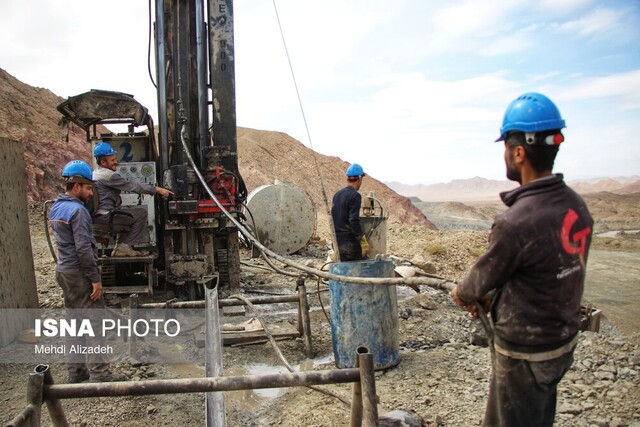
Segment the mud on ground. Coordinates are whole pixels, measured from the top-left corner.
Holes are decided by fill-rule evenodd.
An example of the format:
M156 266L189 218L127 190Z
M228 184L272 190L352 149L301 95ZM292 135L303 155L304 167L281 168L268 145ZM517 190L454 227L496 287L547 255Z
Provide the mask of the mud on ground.
M481 326L451 302L447 294L424 287L419 295L405 287L398 287L400 359L399 366L375 373L380 415L397 408L416 412L428 426L474 426L480 424L486 400L489 374L488 348L470 343L476 342ZM599 333L586 332L582 334L573 367L560 385L556 426L640 426L640 334L640 327L637 260L638 251L615 252L599 249L592 252L589 274L598 280L588 283L584 297L604 311ZM226 392L227 426L336 426L349 424L350 408L338 399L306 388ZM204 424L204 394L176 394L119 398L100 398L65 400L63 406L72 426L195 426ZM388 244L390 254L418 262L442 276L459 280L483 249L488 235L484 232L438 232L415 226L389 223ZM322 307L328 310L329 302L326 284L308 281L314 360L306 360L301 339L278 341L278 346L291 365L299 369L333 369L330 328ZM32 206L32 244L40 304L44 307L62 307L61 293L55 282L54 266L48 251L37 206ZM224 348L224 370L226 375L286 372L270 343ZM8 421L24 407L27 375L33 366L0 363L0 421ZM196 364L140 364L120 363L113 369L134 379L186 378L204 375L203 366ZM294 293L295 279L271 273L261 268L245 267L242 273L243 289L249 295ZM298 261L321 265L326 257L327 246L321 238L294 258ZM268 322L285 321L296 323L293 309L276 315L264 305L260 312ZM350 384L324 386L350 400ZM66 382L64 365L52 365L55 382ZM241 255L243 261L255 263L246 249ZM52 425L45 412L42 425ZM188 351L199 351L192 345Z

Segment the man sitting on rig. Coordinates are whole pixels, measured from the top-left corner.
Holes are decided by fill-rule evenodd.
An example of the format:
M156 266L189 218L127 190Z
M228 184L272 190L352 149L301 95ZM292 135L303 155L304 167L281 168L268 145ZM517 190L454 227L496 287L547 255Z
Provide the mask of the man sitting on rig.
M120 195L122 191L133 192L139 194L159 194L165 198L174 194L170 190L150 184L142 183L132 180L127 180L116 172L118 163L115 155L117 151L113 149L108 142L99 142L94 149L94 155L98 166L93 172L93 178L98 195L99 204L97 213L94 214L93 220L94 224L102 224L107 225L109 221L109 214L116 209L124 211L131 215L117 215L113 217L113 226L119 229L126 228L126 231L119 232L116 239L116 244L110 256L145 256L144 252L134 250L131 246L148 242L147 221L147 211L141 207L133 207L121 208L122 200Z

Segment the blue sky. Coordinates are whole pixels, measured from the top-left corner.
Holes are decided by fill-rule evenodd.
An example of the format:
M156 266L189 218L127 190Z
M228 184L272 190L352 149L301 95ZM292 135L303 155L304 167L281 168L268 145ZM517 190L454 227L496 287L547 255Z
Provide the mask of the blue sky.
M307 136L279 30L272 0L235 0L237 120L239 126L285 132L318 152L361 164L375 179L411 184L440 182L477 176L493 179L504 179L503 146L495 142L507 103L525 91L540 91L555 101L567 122L566 137L554 169L570 179L594 177L640 175L640 143L636 142L640 119L640 1L544 0L477 1L383 0L276 0L312 140ZM156 95L147 73L147 1L134 0L88 1L35 0L27 2L6 2L0 17L0 67L29 85L48 88L63 98L95 88L121 91L135 95L156 116Z

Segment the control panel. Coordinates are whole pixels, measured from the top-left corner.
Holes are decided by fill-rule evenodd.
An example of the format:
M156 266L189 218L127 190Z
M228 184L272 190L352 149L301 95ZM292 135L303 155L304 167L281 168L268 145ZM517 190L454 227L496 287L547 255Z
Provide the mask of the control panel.
M118 164L116 172L125 179L149 184L156 185L156 177L155 162L128 162Z
M125 179L153 185L157 185L156 176L156 166L154 162L129 162L125 163L118 163L116 172ZM156 241L154 196L146 194L128 193L121 193L122 206L137 206L145 208L148 214L148 219L147 221L149 233L149 241L151 245L155 245Z

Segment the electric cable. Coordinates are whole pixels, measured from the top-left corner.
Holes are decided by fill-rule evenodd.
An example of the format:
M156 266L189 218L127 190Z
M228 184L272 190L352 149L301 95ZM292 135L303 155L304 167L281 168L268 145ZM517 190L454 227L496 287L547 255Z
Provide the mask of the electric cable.
M206 182L202 174L195 163L189 150L185 139L186 131L186 123L183 121L181 129L180 138L184 152L197 177L203 185L209 196L214 202L225 216L235 225L242 234L262 251L271 257L284 264L314 276L345 283L380 285L426 285L437 289L449 291L453 289L453 285L454 281L450 279L438 279L425 277L419 278L415 277L407 278L369 278L349 276L343 276L329 273L297 263L278 254L272 251L263 245L252 235L247 230L221 203L210 188L206 186Z
M47 242L50 252L55 263L57 264L57 257L51 240L49 227L48 222L48 205L53 203L55 200L48 200L44 202L43 209L44 229Z
M258 314L253 304L246 298L239 294L235 294L228 297L238 299L244 303L258 320L262 326L265 334L267 338L276 352L276 353L287 369L292 373L297 372L290 364L285 357L277 344L266 323ZM315 386L307 385L308 388L328 395L336 398L350 407L351 402L347 399L331 391Z
M284 48L290 70L302 116L310 147L313 154L314 163L321 186L321 190L325 206L326 212L329 218L330 226L332 233L332 238L333 248L336 255L336 259L340 259L339 254L339 250L332 217L330 210L324 182L317 158L317 154L314 148L309 128L303 106L292 63L287 46L277 7L276 0L272 0L278 25Z

